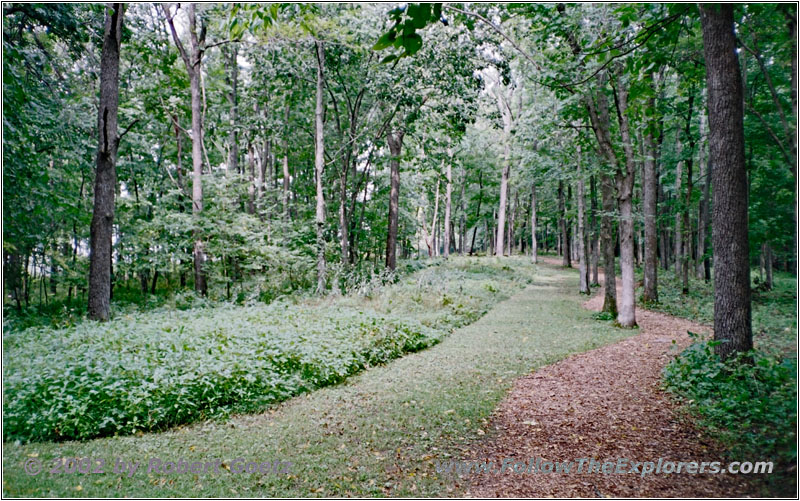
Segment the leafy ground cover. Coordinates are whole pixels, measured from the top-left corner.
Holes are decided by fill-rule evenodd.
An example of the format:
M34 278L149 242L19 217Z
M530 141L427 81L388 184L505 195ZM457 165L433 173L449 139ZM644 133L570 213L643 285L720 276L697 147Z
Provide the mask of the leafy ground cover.
M463 275L476 274L482 277L466 308L483 307L488 298L506 295L501 291L491 293L506 280L533 280L526 289L497 305L482 318L449 334L437 345L349 377L345 381L287 401L260 414L238 415L225 422L211 420L158 433L141 433L134 436L115 436L83 441L7 444L3 451L4 493L9 496L215 496L450 496L463 494L465 486L451 476L437 476L434 461L460 457L473 441L485 437L489 415L508 390L514 379L569 355L607 344L637 333L596 322L589 311L582 309L573 272L542 265L535 271L524 257L503 260L511 268L507 270L485 258L440 265L459 281L437 281L432 294L402 294L343 298L344 303L371 304L377 312L390 307L394 313L427 309L422 303L453 302L440 310L438 321L448 323L459 287L468 288ZM23 462L35 456L47 465L55 458L73 457L118 458L145 462L152 457L196 461L221 458L229 465L234 458L293 461L291 474L234 474L226 469L220 475L160 474L140 471L130 476L124 474L27 476L22 468ZM410 292L426 282L398 283ZM434 315L418 321L435 325Z
M375 277L348 296L245 306L228 305L182 311L170 308L120 315L108 323L82 322L62 330L43 327L8 332L4 337L4 439L24 441L78 439L162 429L195 421L226 416L233 412L253 412L303 392L339 382L363 369L436 344L454 328L470 323L525 284L531 274L512 272L508 267L471 260L453 259L447 263L421 269L385 286L386 277Z
M664 383L666 388L681 399L687 410L698 418L699 424L730 448L731 454L740 457L750 456L779 461L782 478L794 477L797 458L796 428L797 418L797 296L796 277L776 271L773 290L769 291L754 287L752 299L752 316L755 351L744 355L753 363L723 362L713 352L714 342L699 336L693 344L664 369ZM691 279L689 294L683 294L680 280L671 273L660 273L659 278L659 302L646 307L712 325L713 321L713 284Z

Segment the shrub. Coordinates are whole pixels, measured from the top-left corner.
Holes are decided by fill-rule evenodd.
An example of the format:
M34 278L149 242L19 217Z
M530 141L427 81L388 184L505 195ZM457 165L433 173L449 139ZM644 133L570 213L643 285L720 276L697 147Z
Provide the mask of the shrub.
M666 388L686 401L691 409L701 418L701 425L707 426L725 442L732 445L734 453L757 453L766 457L777 456L781 462L786 463L796 460L796 422L797 418L796 359L777 359L756 351L742 354L736 358L723 362L714 352L715 341L705 342L692 333L697 340L679 356L664 368L664 376Z
M526 280L525 275L455 259L433 272L426 267L394 284L385 276L365 283L349 296L299 301L279 300L268 305L217 305L191 294L176 296L174 308L150 312L132 312L105 323L83 322L62 329L39 327L4 333L4 439L26 441L77 439L162 429L199 420L224 417L233 412L251 412L321 386L338 383L356 372L437 343L454 328L473 321ZM420 296L421 304L410 299L412 293ZM499 292L487 292L487 282Z

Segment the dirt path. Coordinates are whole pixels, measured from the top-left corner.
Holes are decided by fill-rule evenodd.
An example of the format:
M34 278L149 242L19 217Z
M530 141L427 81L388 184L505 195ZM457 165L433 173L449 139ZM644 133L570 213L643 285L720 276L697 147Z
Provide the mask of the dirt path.
M499 463L504 458L523 460L537 457L552 461L570 461L585 457L607 462L623 458L633 461L719 461L725 464L723 451L681 418L667 395L659 389L661 370L676 353L690 343L687 331L708 333L708 328L689 321L637 308L637 319L642 333L612 345L572 356L517 380L509 394L496 410L492 419L493 437L478 444L471 457L493 459ZM643 477L637 474L544 474L507 472L469 475L468 496L482 497L738 497L755 494L743 476L703 474L651 474ZM603 295L600 289L583 307L599 311L602 305Z

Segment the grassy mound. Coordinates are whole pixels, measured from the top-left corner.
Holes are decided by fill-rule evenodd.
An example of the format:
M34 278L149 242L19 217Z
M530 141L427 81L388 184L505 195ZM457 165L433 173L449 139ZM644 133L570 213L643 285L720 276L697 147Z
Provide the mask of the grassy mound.
M5 334L4 341L4 439L26 441L77 439L163 429L183 423L225 416L231 413L255 411L298 394L338 382L363 369L433 345L454 328L472 322L528 280L504 267L456 258L448 263L424 268L392 284L368 283L349 296L250 306L224 306L183 311L169 310L133 314L104 323L84 322L65 329L35 328Z

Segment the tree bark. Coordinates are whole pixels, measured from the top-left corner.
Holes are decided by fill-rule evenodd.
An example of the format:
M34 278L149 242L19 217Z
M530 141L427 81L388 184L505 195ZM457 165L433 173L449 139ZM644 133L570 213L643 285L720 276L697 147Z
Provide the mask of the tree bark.
M590 217L591 237L591 281L590 286L599 285L599 272L598 268L599 260L599 233L597 211L597 194L595 178L593 174L590 179L591 219Z
M585 188L582 170L582 160L580 146L578 147L577 198L577 208L578 212L577 231L577 249L579 261L580 289L580 294L589 294L589 275L588 254L586 245L585 224Z
M390 168L390 192L386 252L386 259L385 263L386 267L393 271L396 269L396 253L398 229L399 183L400 185L399 168L400 157L404 136L404 132L400 130L387 133L387 140L390 150L391 155Z
M753 348L751 317L747 188L747 175L744 156L743 93L734 29L733 4L705 4L700 7L702 25L708 94L709 138L709 151L712 164L712 182L714 186L712 215L715 305L714 312L714 339L721 342L714 349L723 359Z
M187 69L190 79L192 122L192 154L193 166L192 207L195 224L199 223L199 217L203 209L202 179L203 155L202 94L201 87L202 57L205 50L205 44L206 26L201 19L199 34L197 28L196 4L190 3L187 8L191 52L187 53L175 29L172 17L167 7L163 7L170 27L172 36ZM206 258L202 236L197 226L193 231L195 241L193 250L195 283L195 290L202 295L207 295L207 286L204 265Z
M317 253L317 294L325 293L327 280L326 273L324 227L325 221L325 206L323 184L323 179L325 163L324 152L324 66L325 55L323 43L315 40L315 48L318 65L317 66L316 100L315 113L315 166L316 188L316 208L315 217Z
M604 174L601 178L601 195L603 211L601 218L601 245L603 253L604 283L604 301L602 311L612 314L616 316L618 311L617 307L616 288L615 265L615 238L612 214L615 212L613 188L613 181L610 176Z
M657 204L658 176L656 170L656 157L657 153L653 139L653 131L650 127L644 135L644 142L645 154L643 171L644 239L644 281L643 302L648 303L658 302L657 275L658 271L657 250ZM648 104L651 108L655 109L655 98L651 97Z
M282 161L282 173L283 177L282 184L282 207L283 217L285 221L288 221L289 215L288 205L289 201L290 187L289 158L289 147L288 143L289 125L289 113L290 109L288 101L284 108L284 126L285 128L282 143L284 154Z
M90 318L102 321L108 321L110 314L112 250L112 241L116 186L116 161L119 142L117 118L118 112L120 54L123 20L125 5L120 2L106 6L103 45L100 66L100 97L98 115L98 149L96 159L96 168L93 213L90 234L90 259L88 313Z
M568 239L568 234L566 216L566 208L563 181L559 180L557 193L558 197L558 207L559 217L558 221L559 227L562 257L562 266L567 267L571 267L570 245Z
M633 234L634 230L633 211L633 192L635 173L635 158L633 152L627 114L628 92L625 82L618 81L615 91L615 101L620 128L623 148L625 155L624 170L617 168L617 198L620 212L619 227L620 251L620 263L622 283L621 297L618 303L618 312L617 323L622 327L630 328L636 326L635 313L635 287Z
M538 246L536 234L537 228L536 189L536 184L532 182L531 187L531 256L531 260L535 265L538 261Z
M443 256L448 259L450 252L451 228L450 229L451 217L452 182L452 162L453 156L451 148L448 148L448 158L446 170L446 186L445 205L444 228L444 241Z

